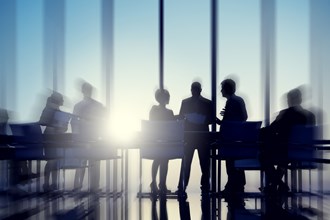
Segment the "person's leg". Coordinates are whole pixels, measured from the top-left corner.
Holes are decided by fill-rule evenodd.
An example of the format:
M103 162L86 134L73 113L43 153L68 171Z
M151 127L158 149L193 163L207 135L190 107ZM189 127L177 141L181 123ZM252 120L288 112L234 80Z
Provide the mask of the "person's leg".
M80 175L81 171L79 167L78 169L75 170L74 185L74 189L79 189L80 181Z
M166 181L168 170L168 160L166 159L162 159L160 162L160 176L159 187L161 192L166 193L167 190Z
M83 186L84 177L85 177L86 168L88 161L86 160L82 160L81 163L82 169L81 167L80 180L79 178L80 184L80 188L84 187Z
M96 191L99 190L100 178L100 161L98 160L94 160L92 161L91 162L91 189L92 191Z
M27 178L29 173L28 162L29 161L23 160L25 161L20 161L19 164L20 164L21 172L22 177L23 177Z
M265 191L273 192L276 191L276 173L275 164L277 163L278 157L277 153L275 149L275 145L269 141L273 139L269 136L265 135L267 133L264 133L264 138L261 141L259 159L262 171L266 172L265 173L265 178L266 182L265 187ZM269 139L264 139L267 137Z
M44 172L44 186L43 184L44 191L50 190L49 189L49 182L51 170L51 164L50 162L52 161L47 161L45 165Z
M74 183L74 189L81 189L82 187L85 174L85 168L78 168L77 170L76 168Z
M235 173L234 160L228 159L226 161L226 168L227 178L227 182L225 186L225 191L230 192L234 190L235 178Z
M52 179L52 186L51 184L52 189L57 189L58 185L58 171L57 162L59 161L55 160L48 161L50 162L51 175Z
M13 160L9 162L10 164L10 171L9 169L10 174L10 178L9 180L10 186L14 186L18 184L20 181L21 171L20 166L18 161Z
M263 191L267 193L274 193L276 190L276 186L275 181L276 177L276 170L274 164L271 159L264 155L260 155L259 162L260 160L261 167L265 174L265 179L266 183L264 188L263 189L259 188Z
M288 164L287 160L282 160L278 165L276 169L275 176L276 185L278 186L278 190L282 192L287 192L289 191L289 187L282 179L286 172Z
M150 183L151 193L156 193L158 192L157 181L156 179L159 166L160 166L160 160L158 159L154 159L156 160L153 160L151 172L152 182Z
M201 187L202 193L205 192L209 192L210 186L210 154L208 146L204 146L198 148L199 161L202 174L201 179Z
M184 153L184 158L181 163L180 180L179 178L178 189L180 191L185 191L188 185L190 176L191 166L192 161L194 153L195 147L194 149L193 145L188 144L185 146ZM183 181L183 175L184 177L184 184Z
M238 192L244 192L244 188L246 183L245 173L244 170L237 170L236 168L235 173L235 181L236 179L235 186L235 191Z
M152 167L151 171L152 183L153 184L157 185L157 181L156 179L158 171L158 169L160 165L160 161L159 159L155 159L154 161L153 159Z

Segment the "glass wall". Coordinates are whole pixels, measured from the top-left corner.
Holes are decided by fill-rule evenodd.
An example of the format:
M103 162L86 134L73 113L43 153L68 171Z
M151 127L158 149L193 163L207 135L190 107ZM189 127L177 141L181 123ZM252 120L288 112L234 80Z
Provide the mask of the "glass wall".
M219 31L218 40L219 44L218 51L218 84L220 85L221 81L227 78L231 78L235 80L237 84L237 90L236 94L242 97L246 104L249 121L263 121L263 102L262 79L261 75L260 54L261 50L260 45L260 1L219 1ZM259 173L250 172L247 176L247 190L251 187L258 183L258 179ZM222 97L220 92L221 86L219 86L217 98L218 104L217 117L221 118L219 113L225 106L226 99ZM222 174L226 174L225 163L222 163ZM226 175L222 175L222 187L226 181Z
M191 96L190 88L193 81L196 80L200 81L202 85L202 96L211 99L211 72L210 68L211 64L210 55L211 55L210 34L211 19L210 12L210 2L194 0L192 1L164 1L165 19L164 18L165 25L164 29L165 37L164 41L165 43L165 65L164 78L165 86L171 94L171 98L169 107L173 110L175 114L179 114L182 99L187 98ZM196 150L192 166L192 172L189 183L188 190L199 192L201 174ZM169 178L168 182L170 189L176 190L179 174L180 160L170 162L169 172L172 173L174 178Z
M72 106L83 98L79 84L79 80L85 80L94 86L95 90L93 93L93 97L97 100L105 104L105 92L102 86L101 57L101 5L99 0L93 1L83 0L66 1L65 10L66 10L65 37L65 57L66 55L65 64L65 90L64 94L68 97L68 101L67 105L72 109Z
M273 113L275 113L282 109L287 107L286 98L285 94L290 90L303 85L310 86L309 59L309 2L308 0L298 1L299 0L287 1L281 0L275 2L277 3L276 10L276 63L275 84L275 94L273 102L274 106Z
M105 82L102 73L102 51L101 0L66 0L63 8L64 24L64 70L58 76L63 78L64 85L61 90L66 98L63 110L71 112L74 104L82 97L76 81L81 77L96 87L94 97L106 105L106 94L104 84L111 85L112 98L110 109L111 117L108 123L111 127L115 138L125 143L140 129L141 120L147 119L151 106L155 104L154 93L159 85L159 2L147 0L133 1L126 0L114 1L114 39L113 43L114 57L112 82ZM45 12L45 0L28 1L23 0L9 1L2 0L1 4L14 10L0 16L10 16L12 24L0 23L1 30L14 36L11 50L4 47L9 38L0 37L1 45L4 49L0 54L1 62L9 58L14 67L13 74L0 65L2 94L6 94L0 103L14 112L12 121L37 121L47 98L53 88L47 84L45 78L53 78L45 73L44 62L47 45L45 38L45 22L50 15ZM171 97L168 107L178 114L180 108L181 100L190 96L190 85L195 80L201 81L203 86L202 95L211 99L211 28L210 1L190 0L166 0L164 6L164 87L169 90ZM264 120L264 95L261 66L261 17L259 0L245 0L227 1L223 0L218 3L218 59L217 86L224 78L234 78L237 82L237 94L244 98L248 110L249 120ZM271 115L276 116L279 110L287 107L283 95L291 89L303 85L307 85L306 94L308 99L308 91L315 91L310 86L310 66L315 60L311 59L310 46L311 27L310 18L311 5L309 0L276 0L275 72L274 79L271 83L274 89L271 101ZM199 165L195 157L189 189L198 191L200 172ZM169 179L168 188L175 190L179 174L178 169L179 161L170 162L170 172L174 177ZM327 91L325 83L328 76L323 74L324 80L321 84L323 89L321 93L324 105L322 110L326 113L328 104L326 97ZM220 95L220 86L217 90L217 117L227 101ZM144 168L145 181L144 186L148 187L150 166L147 161ZM315 107L315 103L307 99L306 107ZM137 169L133 168L129 172L137 178ZM313 19L320 20L327 18L314 16ZM323 65L323 72L327 73L328 67ZM314 21L313 25L326 25ZM314 44L314 49L323 47ZM316 64L312 69L317 71Z

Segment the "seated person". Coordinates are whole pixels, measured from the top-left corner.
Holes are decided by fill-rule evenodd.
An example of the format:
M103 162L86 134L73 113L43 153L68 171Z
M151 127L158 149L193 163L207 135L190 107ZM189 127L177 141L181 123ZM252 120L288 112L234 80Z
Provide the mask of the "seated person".
M288 191L289 189L287 185L282 180L285 171L288 163L288 147L287 143L290 137L292 128L297 125L315 125L315 117L313 113L301 107L302 99L302 92L297 88L287 92L287 100L288 108L281 111L274 121L268 127L262 128L260 133L261 143L260 161L266 175L266 186L265 191L269 191L273 192L278 190L281 191ZM277 163L277 168L274 167Z
M165 194L169 192L169 190L167 190L166 181L167 174L168 170L168 160L166 159L155 159L152 164L152 168L151 173L152 177L152 181L150 185L151 191L151 193L156 194L159 192L161 194ZM163 90L159 89L155 92L155 97L156 101L160 104L156 105L152 106L152 107L149 114L149 120L161 121L170 120L174 120L174 115L172 110L166 108L166 105L169 103L170 95L168 91L164 89ZM160 169L159 182L159 189L158 191L156 178L157 174L158 168Z

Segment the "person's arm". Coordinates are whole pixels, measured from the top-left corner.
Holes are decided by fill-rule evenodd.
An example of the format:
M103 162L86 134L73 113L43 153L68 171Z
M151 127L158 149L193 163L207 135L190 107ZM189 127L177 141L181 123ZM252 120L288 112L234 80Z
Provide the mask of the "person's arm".
M248 118L248 116L245 103L243 99L242 100L242 115L243 119L242 117L243 121L246 121Z
M51 123L54 116L54 112L56 111L53 110L48 108L44 108L44 110L43 110L39 120L39 124L43 126L51 126L52 123Z

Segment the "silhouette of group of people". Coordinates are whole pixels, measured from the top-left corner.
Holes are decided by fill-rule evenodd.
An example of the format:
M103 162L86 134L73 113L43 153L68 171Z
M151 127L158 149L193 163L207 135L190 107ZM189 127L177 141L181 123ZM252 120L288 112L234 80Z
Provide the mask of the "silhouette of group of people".
M93 86L87 82L81 82L81 92L84 98L74 106L73 113L62 112L60 108L64 103L63 95L55 91L47 98L46 104L40 116L38 124L45 127L43 132L46 142L45 154L47 159L44 169L44 179L43 190L46 192L55 191L58 187L58 171L62 161L57 157L61 150L53 145L62 145L59 141L62 137L74 139L78 142L72 144L82 145L95 140L102 136L103 131L100 125L106 116L106 112L104 106L99 102L92 98ZM11 167L11 185L16 185L20 183L21 179L34 178L38 175L29 172L27 161L13 161ZM100 169L100 161L93 160L89 160L88 163L92 170L90 180L91 178L91 190L95 191L99 191ZM80 190L83 186L84 175L87 164L87 160L78 159L74 182L74 190ZM5 110L1 110L1 124L0 131L2 136L7 138L6 131L6 126L9 117ZM72 135L67 133L69 122L71 125ZM67 116L63 119L56 115L59 113L63 113ZM8 139L5 143L9 143L12 141ZM65 137L66 133L70 136Z
M192 131L197 133L185 140L184 158L181 164L181 170L178 185L177 196L187 197L186 190L188 185L190 176L192 159L196 149L198 153L199 161L202 174L200 184L202 195L208 195L210 191L210 141L200 137L198 133L209 132L209 124L216 123L220 125L220 132L222 122L247 122L248 116L245 103L242 97L236 95L236 84L234 80L230 79L226 79L221 82L221 94L226 100L225 106L220 113L222 119L212 116L212 101L205 98L201 95L202 87L198 81L191 84L191 97L187 98L182 101L180 111L178 115L174 115L172 110L165 108L169 101L169 92L165 89L158 89L155 94L156 101L160 104L152 106L150 113L150 120L185 120L185 132L188 133ZM288 143L292 128L297 125L315 125L315 117L313 113L305 109L301 106L302 102L302 94L299 88L295 88L287 93L287 100L288 108L282 110L274 121L270 125L260 129L260 161L262 169L265 171L267 180L266 186L263 190L283 190L283 188L288 190L288 186L282 180L283 175L289 162L287 158L288 153L287 144L278 144L281 143ZM221 194L226 198L230 198L244 192L246 181L244 171L236 169L234 159L226 159L226 164L227 182ZM169 191L166 186L166 178L168 167L168 160L153 160L152 171L151 193L159 193L161 195ZM157 187L156 178L158 166L160 169L160 175L159 190Z
M106 116L106 112L104 106L99 102L92 98L93 90L93 86L87 82L81 82L81 92L84 98L74 106L70 121L72 132L72 138L75 138L79 145L83 145L87 142L94 141L101 137L103 132L101 124ZM63 105L63 96L59 93L54 91L48 99L39 121L40 125L47 126L43 134L62 134L68 130L68 123L59 123L55 117L55 112L61 111L59 107ZM74 190L78 191L82 188L85 174L85 168L87 165L91 166L91 190L95 191L99 191L100 169L100 161L94 160L87 161L82 159L78 161L74 179ZM47 160L44 171L44 176L45 178L43 187L45 192L57 189L57 171L60 165L60 161L56 159ZM56 155L57 148L47 148L48 154L52 154ZM52 184L49 183L51 174L52 180Z
M192 97L186 99L182 101L181 107L179 115L175 116L174 115L172 110L166 108L166 106L169 102L170 94L166 89L158 89L155 94L155 98L159 105L152 106L149 116L149 120L158 120L160 121L167 120L186 119L185 128L186 131L208 131L208 125L211 124L212 108L211 101L201 96L202 88L200 82L194 82L191 87ZM204 143L196 139L194 140L187 140L187 145L184 150L185 156L185 160L182 160L180 179L178 185L178 194L184 194L189 181L192 160L193 158L194 150L197 149L200 160L200 164L202 172L201 188L203 192L209 192L209 157L208 148L204 144ZM166 186L166 179L168 167L168 160L164 159L157 159L153 161L152 168L152 181L150 185L152 195L153 194L158 194L163 195L169 192ZM158 167L160 168L159 189L157 186L156 179ZM184 175L184 180L182 179Z
M245 102L242 97L236 95L236 82L231 79L226 79L221 82L221 94L226 100L226 104L220 113L221 119L213 116L213 105L212 101L201 96L202 86L200 82L192 82L191 87L191 97L182 100L179 114L175 116L172 110L166 107L170 99L170 93L165 89L158 89L155 93L155 98L159 105L153 105L149 113L149 120L159 121L174 120L185 120L185 133L196 132L187 138L184 150L184 158L181 163L180 175L176 192L178 196L186 196L186 189L189 183L192 160L197 149L201 174L200 186L202 195L208 195L210 191L210 141L195 134L209 132L209 124L216 123L220 125L225 122L245 122L248 118ZM266 186L263 191L288 191L288 186L281 180L289 162L287 157L288 151L287 144L282 144L288 142L293 127L297 125L315 125L315 115L302 107L302 94L298 87L287 93L287 100L288 108L281 111L274 121L270 125L260 129L260 163L266 174ZM97 140L102 134L102 121L105 117L105 109L103 105L92 98L93 86L84 81L81 85L82 100L75 105L71 117L72 134L76 135L83 140ZM68 123L58 123L55 112L61 112L60 108L64 103L63 95L54 91L48 98L39 120L39 124L45 126L44 135L57 135L64 134L68 129ZM239 193L243 193L246 182L244 171L236 169L234 159L226 159L227 182L222 192L224 196L228 198ZM168 171L168 159L155 159L152 164L151 174L152 180L150 184L151 193L165 195L170 192L166 185L166 179ZM94 191L99 189L100 169L100 161L90 160L79 160L80 166L76 170L74 181L74 190L80 190L83 186L86 163L93 166L91 181L91 187ZM43 189L47 192L58 188L58 180L59 159L48 159L44 169L44 182ZM0 134L5 134L4 127L8 120L8 116L1 110L1 121ZM46 149L46 153L56 155L58 149L50 147ZM159 168L159 185L156 179ZM20 168L26 168L25 163Z

